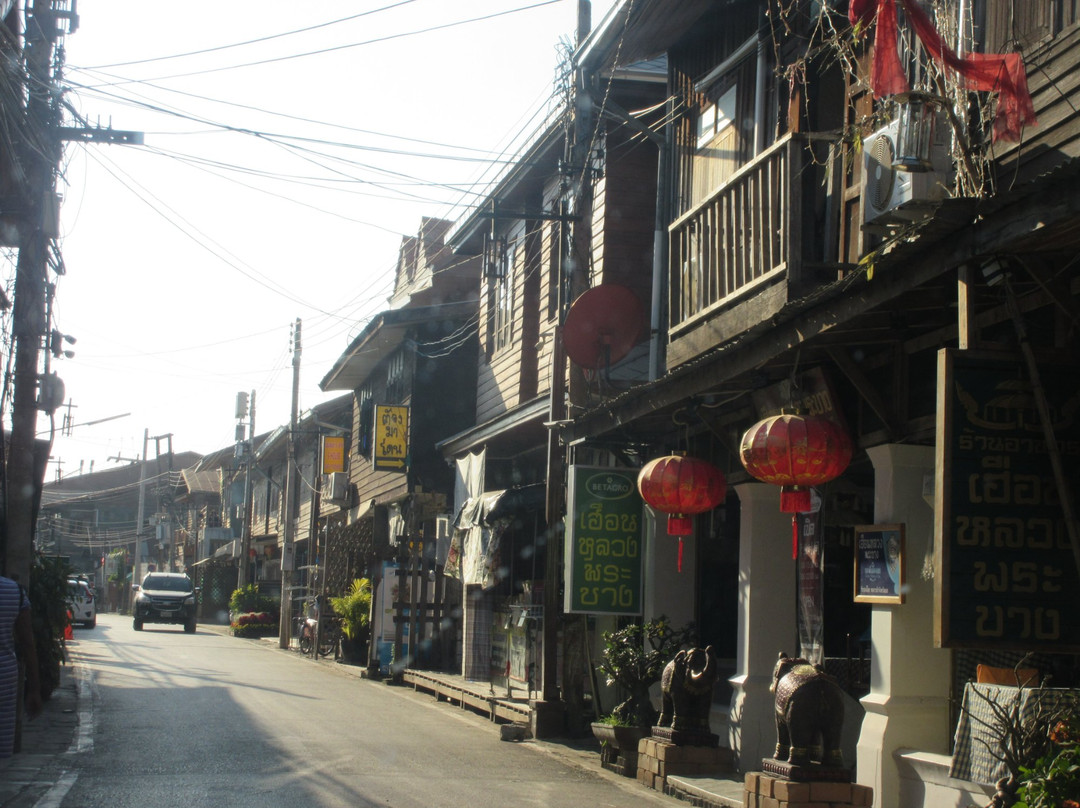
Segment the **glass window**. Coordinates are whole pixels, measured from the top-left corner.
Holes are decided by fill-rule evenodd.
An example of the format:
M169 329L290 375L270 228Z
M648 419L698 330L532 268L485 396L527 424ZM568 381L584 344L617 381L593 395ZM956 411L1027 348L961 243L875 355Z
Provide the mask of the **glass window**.
M715 101L705 104L699 115L697 130L697 144L700 149L706 145L725 129L733 125L736 111L737 86L732 86Z

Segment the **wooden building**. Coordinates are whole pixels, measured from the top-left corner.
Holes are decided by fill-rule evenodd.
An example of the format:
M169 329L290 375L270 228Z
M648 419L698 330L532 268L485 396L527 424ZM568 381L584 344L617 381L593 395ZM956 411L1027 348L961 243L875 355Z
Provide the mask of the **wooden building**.
M1071 459L1071 411L1077 395L1076 379L1080 142L1076 4L1038 0L1014 15L1011 4L967 3L963 21L952 4L936 3L928 26L901 12L898 61L914 95L874 95L869 76L888 50L869 36L856 40L845 13L822 3L717 2L677 4L639 0L619 4L577 52L578 69L598 78L646 58L666 57L668 171L661 173L664 257L652 288L660 372L628 390L594 389L551 417L569 453L608 452L612 464L632 466L679 449L707 459L726 473L730 492L721 509L699 516L678 575L655 555L646 612L690 614L729 670L714 712L743 770L755 770L775 742L769 683L778 651L813 653L844 679L851 697L844 751L860 782L875 788L875 806L928 805L986 796L985 786L948 777L958 703L974 661L1017 659L1027 650L1039 650L1061 686L1076 686L1076 615L1047 600L1053 619L1038 624L1028 590L1076 587L1075 475L1054 471ZM778 490L745 473L739 459L741 437L752 425L784 407L797 407L838 421L854 443L853 459L843 475L819 488L820 507L797 517L801 549L812 525L821 565L814 620L799 614L807 594L792 555L792 515L780 512ZM1037 121L1022 117L1017 140L994 139L995 114L1011 105L998 86L973 91L964 63L941 71L926 44L933 30L963 54L1019 50ZM1033 442L985 440L970 462L974 481L988 468L1037 463L1027 478L1059 493L1035 504L1016 491L1000 493L997 510L966 500L947 470L962 460L964 417L977 424L1023 423ZM854 589L856 535L873 525L904 525L906 574L901 597L886 603L865 603ZM1053 541L1017 529L985 540L994 570L1034 565L1048 576L1037 583L998 580L992 597L965 553L965 520L1008 520L1018 515L1052 524ZM899 118L938 126L914 172L901 165ZM661 522L647 521L646 544L671 543ZM994 354L983 367L976 352Z
M374 603L385 602L394 615L384 621L385 609L375 609L370 664L387 672L390 659L436 668L449 667L456 652L456 622L442 623L460 605L457 593L438 584L428 587L429 575L445 561L445 540L439 551L438 536L445 536L454 489L454 473L434 447L441 440L472 422L476 393L476 330L479 260L455 257L443 242L449 222L425 218L417 236L402 240L390 308L374 317L353 340L319 384L324 391L349 390L352 416L345 470L324 478L336 493L329 499L337 513L326 517L328 557L332 560L326 584L331 594L342 594L354 577L371 577ZM416 602L405 598L407 572L413 585L407 589ZM415 619L406 630L404 618L407 609Z

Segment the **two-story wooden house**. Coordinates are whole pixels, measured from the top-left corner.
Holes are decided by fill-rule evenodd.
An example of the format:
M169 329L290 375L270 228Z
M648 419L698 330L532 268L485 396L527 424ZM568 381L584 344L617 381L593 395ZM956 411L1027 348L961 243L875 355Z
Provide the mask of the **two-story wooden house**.
M665 361L653 379L628 391L608 390L559 416L558 433L567 447L605 444L634 460L687 450L724 470L732 492L718 510L698 516L684 559L681 588L660 579L652 604L692 614L729 668L730 716L727 737L743 770L756 770L776 741L769 684L778 651L803 652L840 676L851 696L843 750L858 779L875 789L875 806L930 805L990 794L952 759L955 709L976 661L1019 659L1025 649L1039 651L1064 686L1075 686L1078 621L1053 599L1077 584L1074 475L1067 474L1076 383L1076 329L1080 123L1076 72L1080 26L1074 4L1040 0L1019 13L1009 4L850 3L852 14L868 9L856 32L844 11L819 3L717 2L685 5L637 0L621 3L578 51L578 64L597 75L663 53L667 59L669 169L661 173L666 243L653 297L662 315L652 321ZM792 514L781 512L778 487L758 481L740 466L742 435L784 406L826 416L841 426L853 444L852 460L841 476L819 488L820 505L797 515L794 549ZM903 584L894 598L877 601L860 588L860 538L874 526L889 525L905 535ZM1052 496L1031 496L1006 482L1009 469L1022 469L1023 478ZM648 527L646 541L666 541L662 523ZM899 7L895 31L875 19ZM904 78L885 91L873 78ZM1028 568L1041 571L1030 580L1009 577Z
M667 113L665 63L644 59L612 71L584 76L569 53L559 72L561 90L511 165L502 172L477 207L457 222L448 240L456 253L483 257L479 326L479 363L474 425L440 443L440 450L459 470L451 569L465 587L463 675L468 679L503 684L507 676L540 695L543 703L564 702L569 732L581 733L585 716L584 685L589 677L583 642L588 628L583 615L563 620L556 602L561 584L561 506L565 453L552 436L569 400L577 412L598 393L621 389L648 377L649 349L648 315L652 281L659 147L653 131ZM591 307L618 324L620 335L613 350L606 329L594 334L587 319L568 317L577 299L590 288L602 290ZM576 320L585 332L569 349L582 361L568 366L564 333ZM578 461L613 462L610 454L582 447ZM612 617L599 628L615 628ZM553 721L563 731L562 713Z

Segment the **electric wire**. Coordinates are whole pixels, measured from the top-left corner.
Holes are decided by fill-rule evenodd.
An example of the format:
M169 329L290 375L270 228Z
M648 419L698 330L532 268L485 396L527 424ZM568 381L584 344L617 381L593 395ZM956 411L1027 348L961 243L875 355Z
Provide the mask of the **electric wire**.
M509 15L532 10L557 3L562 0L543 0L535 4L501 11L486 15L433 26L413 31L392 34L359 42L355 42L308 51L288 54L244 63L155 77L146 80L156 82L260 66L327 54L434 32L490 20Z
M112 68L139 65L206 54L223 50L244 47L254 44L259 44L277 39L309 32L355 20L410 4L417 0L401 0L390 5L299 29L269 35L250 40L175 54L98 66L98 68Z

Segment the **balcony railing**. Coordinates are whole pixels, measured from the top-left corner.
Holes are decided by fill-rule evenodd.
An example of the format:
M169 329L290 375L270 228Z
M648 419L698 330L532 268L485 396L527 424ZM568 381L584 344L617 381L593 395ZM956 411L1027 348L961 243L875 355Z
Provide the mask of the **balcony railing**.
M824 166L813 161L805 136L789 134L733 174L731 178L701 203L675 221L669 228L670 258L669 326L674 333L708 316L785 272L790 279L797 277L803 259L803 205L805 182L822 182Z

